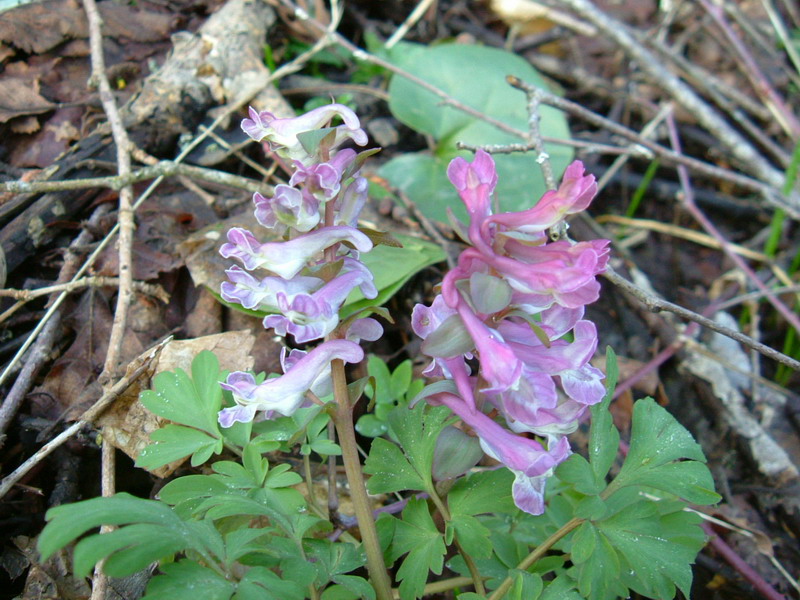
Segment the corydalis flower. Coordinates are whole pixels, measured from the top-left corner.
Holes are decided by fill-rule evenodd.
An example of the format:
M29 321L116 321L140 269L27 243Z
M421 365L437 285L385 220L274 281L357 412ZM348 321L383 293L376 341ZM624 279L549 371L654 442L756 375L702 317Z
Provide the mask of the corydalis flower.
M485 414L478 410L471 410L460 397L449 393L434 394L428 398L429 403L446 405L466 424L478 435L482 447L485 453L503 464L515 474L515 481L512 487L512 494L516 505L523 510L532 514L541 514L544 510L544 490L547 478L551 475L554 468L571 454L568 441L564 438L547 450L538 442L509 432Z
M311 259L327 248L341 242L348 242L361 252L368 252L374 246L367 236L352 227L337 226L339 227L328 227L304 234L286 242L275 242L261 243L247 230L236 227L229 229L227 236L229 241L220 248L220 254L226 258L234 257L240 259L247 270L264 268L286 279L290 279L299 273Z
M324 337L333 331L339 322L339 310L349 294L355 287L360 286L365 297L372 298L377 297L377 291L372 282L372 273L365 267L340 274L311 294L301 293L291 296L281 291L276 294L277 307L281 314L269 315L264 319L264 326L273 328L278 335L292 334L298 343L303 343Z
M219 414L219 421L222 427L230 427L235 422L250 422L258 411L271 411L287 416L292 415L303 402L306 393L329 368L332 361L338 359L348 363L360 362L364 355L359 345L347 340L331 340L318 346L295 361L284 375L257 384L253 375L245 372L232 372L221 386L232 392L236 406L224 409Z
M261 225L273 230L277 234L282 234L289 228L305 233L310 231L320 222L319 201L313 196L307 192L285 184L275 185L273 198L266 198L256 191L253 197L256 218Z
M343 124L335 127L336 137L333 146L340 145L345 139L351 139L362 147L368 140L366 133L361 129L359 119L352 110L342 104L329 104L294 118L276 118L274 114L267 111L258 112L251 107L249 111L250 118L242 120L242 129L248 136L257 141L268 141L271 148L281 156L306 163L311 157L298 138L299 134L319 129L329 124L334 117L341 117Z

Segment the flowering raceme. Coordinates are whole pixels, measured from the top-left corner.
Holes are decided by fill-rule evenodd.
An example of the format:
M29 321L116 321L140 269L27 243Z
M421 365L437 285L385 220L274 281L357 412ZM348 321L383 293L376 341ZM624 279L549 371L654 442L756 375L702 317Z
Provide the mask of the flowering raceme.
M276 185L271 197L254 193L255 216L259 223L284 240L262 243L249 231L236 227L230 229L220 252L224 258L237 258L244 268L234 265L226 271L229 279L220 286L223 300L268 313L263 324L282 337L290 333L299 344L329 338L308 352L296 350L282 357L283 375L257 384L252 374L234 371L221 386L232 393L236 405L220 411L219 422L224 427L253 420L259 410L268 418L276 414L291 415L304 403L308 391L323 396L330 393L331 362L336 359L351 363L363 360L363 351L358 344L361 339L374 340L383 335L379 322L367 317L348 321L346 326L340 323L339 311L352 290L358 287L366 299L378 296L370 270L358 259L358 253L372 250L373 242L355 227L359 213L366 200L367 181L357 172L364 157L352 150L337 147L350 140L361 146L368 141L356 115L344 105L330 104L295 118L279 119L267 112L250 111L250 118L242 121L242 128L253 140L266 142L278 155L292 160L295 170L288 184ZM329 128L332 118L340 117L344 124ZM252 271L265 271L257 277Z
M476 434L485 453L506 465L516 475L512 493L518 507L534 515L544 512L544 484L554 468L571 454L565 435L572 432L589 406L600 401L604 393L603 373L588 363L598 344L595 324L583 318L585 305L598 299L599 285L595 277L604 270L608 259L608 241L573 242L567 239L551 241L547 233L569 215L585 209L596 192L595 178L584 174L584 166L577 160L567 168L559 189L547 192L533 208L525 211L492 215L491 200L497 177L492 157L479 149L472 163L457 157L448 167L448 176L468 210L469 222L462 232L473 246L461 252L457 265L445 277L432 306L416 305L412 317L412 329L423 339L422 352L433 359L425 374L451 379L453 386L433 388L425 397L429 403L446 405ZM508 430L489 416L496 412L506 423ZM478 371L473 374L467 360L477 359ZM523 434L535 434L540 442Z

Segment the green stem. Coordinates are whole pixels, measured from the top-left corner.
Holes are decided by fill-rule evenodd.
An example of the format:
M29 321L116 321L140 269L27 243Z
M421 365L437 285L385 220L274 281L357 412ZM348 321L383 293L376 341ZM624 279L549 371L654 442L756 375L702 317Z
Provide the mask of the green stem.
M464 550L457 540L454 540L457 550L462 557L471 574L472 582L475 588L476 593L482 595L486 594L482 579L478 569L470 555ZM448 523L451 519L451 516L446 506L439 496L435 489L429 489L429 495L442 516Z
M307 453L303 458L304 477L308 491L308 505L320 512L322 512L317 502L315 491L313 485L313 480L311 472L310 457ZM328 519L328 515L325 515L324 519Z
M586 520L578 518L573 518L550 536L523 560L516 568L520 570L526 570L537 561L542 558L551 547L560 540L583 523ZM492 594L488 600L499 600L508 590L511 586L513 582L512 577L507 577L503 582Z
M334 394L337 406L333 414L333 419L338 433L342 456L354 508L367 558L367 564L372 584L376 591L378 600L392 600L391 581L384 562L366 489L360 461L358 454L350 402L344 369L344 362L338 359L331 363Z

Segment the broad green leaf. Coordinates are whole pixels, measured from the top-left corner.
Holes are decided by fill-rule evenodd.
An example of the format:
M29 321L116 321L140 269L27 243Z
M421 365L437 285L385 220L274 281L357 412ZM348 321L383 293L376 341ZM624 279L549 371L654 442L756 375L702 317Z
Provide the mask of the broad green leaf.
M196 466L204 463L215 453L221 452L223 448L222 440L211 436L206 432L191 428L178 425L168 424L163 427L154 431L150 434L151 444L142 450L136 460L136 466L145 469L155 469L192 454L191 465Z
M79 537L88 531L104 525L121 525L131 523L148 523L160 525L164 532L181 533L184 529L184 522L166 505L159 502L137 498L125 493L106 498L96 498L71 504L59 506L48 510L46 517L48 523L37 540L37 548L45 560L56 551Z
M318 439L313 442L310 445L311 450L322 456L338 456L342 454L342 451L339 445L328 439Z
M471 144L504 144L525 142L520 136L502 131L493 125L443 103L442 98L399 76L394 76L389 84L390 109L397 119L419 132L432 137L439 143L433 154L402 155L383 166L379 173L406 193L428 217L445 222L448 205L462 218L466 214L456 192L446 179L446 166L457 155L456 142ZM460 102L521 132L523 136L529 131L525 94L508 86L504 78L508 75L514 75L529 83L546 87L544 81L528 62L517 55L494 48L461 44L444 44L428 48L401 42L389 53L390 61L426 81ZM499 177L497 193L502 211L526 209L533 205L546 190L541 173L532 154L495 155ZM569 139L569 132L565 116L551 107L541 107L541 132L544 136ZM561 174L572 158L572 150L565 146L547 145L557 177Z
M257 487L263 484L269 470L269 463L267 459L263 457L261 453L257 447L253 445L248 445L244 450L242 457L243 465Z
M448 523L448 533L452 529L456 539L464 551L473 558L488 558L491 554L491 546L489 539L490 530L482 524L474 516L462 515L453 516ZM448 544L450 542L448 534Z
M235 586L218 573L193 561L187 559L176 563L161 566L161 574L156 576L149 582L145 595L142 600L229 600L234 592Z
M367 370L369 375L374 378L374 387L371 385L370 397L374 399L376 403L387 403L393 400L390 389L391 385L391 373L387 364L380 357L373 355L369 355L367 362Z
M427 407L424 403L420 403L412 409L400 406L389 415L390 430L399 442L403 450L388 441L376 437L365 465L365 472L372 475L367 485L371 493L391 492L410 489L429 490L432 486L431 471L437 438L449 416L449 410L443 407Z
M264 487L269 488L279 488L290 487L298 484L302 481L302 477L297 473L290 471L291 466L285 463L277 465L272 469L269 472L264 482Z
M397 579L402 582L399 587L401 600L408 600L421 597L430 571L438 575L442 573L443 563L446 547L441 535L432 519L426 501L415 498L411 498L402 513L402 520L398 521L392 546L392 554L394 558L407 554L397 573Z
M407 359L398 365L392 373L389 384L389 392L392 399L395 400L403 398L408 391L412 380L412 365L411 361Z
M74 571L76 576L83 577L89 574L97 562L110 556L102 570L111 577L125 577L145 568L152 563L172 556L187 547L186 539L176 535L166 535L163 526L159 525L141 523L126 526L120 529L101 534L92 535L83 539L76 545L74 555Z
M691 564L705 543L705 537L702 530L698 525L701 519L694 513L680 510L660 516L658 502L642 501L597 524L599 531L607 538L618 554L627 585L645 596L666 600L674 598L676 585L688 598L692 580Z
M367 488L371 494L388 493L405 490L426 490L426 479L419 474L404 456L402 450L395 444L382 438L376 438L372 443L369 455L364 465L364 472L371 475L367 483Z
M579 576L578 581L580 593L589 600L614 600L619 597L627 597L627 587L620 582L620 562L612 543L591 523L585 522L576 531L572 539L573 552L572 554L573 562L578 565Z
M569 458L558 466L556 472L559 479L563 482L572 484L575 490L583 494L591 495L598 494L604 490L606 486L604 479L598 483L596 476L597 473L586 459L577 454L572 454Z
M236 594L232 600L303 600L308 592L308 588L292 580L283 579L270 570L263 567L251 567L237 586Z
M154 377L154 390L143 391L140 396L141 403L149 410L155 414L176 423L202 430L216 437L220 436L217 416L221 407L222 390L218 383L220 376L218 363L215 355L208 351L203 351L194 358L192 372L199 377L195 383L183 369L161 372Z
M558 576L546 586L540 600L582 600L581 596L575 589L575 582L566 575L563 574Z
M390 414L388 419L391 431L403 447L404 453L415 470L426 483L426 490L432 486L431 473L436 443L439 435L446 425L451 415L449 409L442 407L431 407L421 403L412 408L399 407Z
M158 493L158 499L170 505L177 505L188 500L206 497L216 494L229 492L229 488L225 484L214 477L206 475L190 475L174 479L161 488Z
M246 554L256 552L262 552L267 551L271 529L255 528L235 529L225 535L225 563L229 566Z
M651 398L637 401L634 406L630 448L619 474L610 485L607 495L625 486L646 485L677 495L695 503L710 504L719 500L719 496L713 491L713 480L708 469L704 467L705 459L701 448L689 432ZM690 461L674 462L681 459L691 459Z
M447 497L447 502L452 516L461 515L476 515L490 513L498 513L515 514L517 510L514 504L511 491L514 475L507 469L496 469L496 470L474 473L460 479L454 484Z
M316 584L321 587L330 581L337 581L336 577L363 567L366 561L366 556L363 550L349 543L334 543L327 540L305 539L304 544L306 555L313 563L319 575Z
M376 595L374 589L367 580L362 577L350 575L339 574L334 577L334 581L354 594L354 598L358 599L375 600ZM323 600L326 600L324 593Z
M540 576L516 569L512 571L513 583L512 587L506 595L504 600L536 600L540 595L543 589L543 582Z

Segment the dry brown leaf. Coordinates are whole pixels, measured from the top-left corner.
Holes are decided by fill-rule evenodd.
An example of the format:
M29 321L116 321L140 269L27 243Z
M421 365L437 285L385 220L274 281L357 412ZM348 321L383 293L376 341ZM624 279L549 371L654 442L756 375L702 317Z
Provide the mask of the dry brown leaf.
M141 391L150 388L154 376L161 372L180 368L187 372L191 372L191 363L195 356L205 349L215 353L222 369L233 370L250 370L253 365L252 349L256 339L250 331L232 331L189 340L171 341L163 349L157 362L147 374L141 377L117 400L113 406L100 417L98 423L103 426L103 437L105 441L120 449L134 460L150 442L149 435L169 422L149 412L138 400ZM155 475L162 478L167 477L175 471L187 459L182 459L151 471Z
M3 77L0 81L0 123L4 123L13 118L44 113L53 109L54 105L38 93L39 87L38 81L25 80L13 77Z
M26 117L12 120L10 124L11 131L18 134L31 134L40 130L40 124L38 119L34 116L28 116Z
M29 53L41 54L68 40L88 37L86 16L79 2L75 0L54 0L45 2L28 4L5 12L0 20L0 41L18 48ZM165 38L170 30L173 19L171 15L140 10L126 5L108 1L98 3L98 9L103 20L103 33L108 36L142 42L157 41Z

